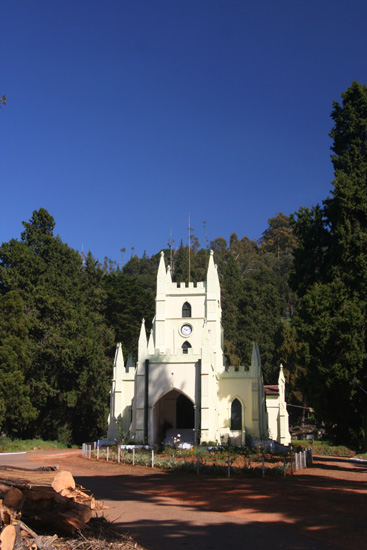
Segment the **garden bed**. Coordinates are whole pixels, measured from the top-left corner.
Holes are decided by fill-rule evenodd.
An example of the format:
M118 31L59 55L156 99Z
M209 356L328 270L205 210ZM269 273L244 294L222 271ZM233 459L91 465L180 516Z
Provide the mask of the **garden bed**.
M190 450L167 448L160 452L139 448L122 448L115 446L114 447L91 450L88 458L138 466L152 467L163 470L177 470L203 474L226 476L238 476L253 475L257 476L272 475L284 475L291 470L291 459L288 455L263 453L258 450L249 448L217 449L194 448Z

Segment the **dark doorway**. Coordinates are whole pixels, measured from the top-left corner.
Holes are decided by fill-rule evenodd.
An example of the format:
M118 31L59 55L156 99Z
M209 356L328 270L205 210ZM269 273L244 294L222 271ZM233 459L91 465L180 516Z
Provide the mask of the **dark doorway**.
M185 396L181 394L177 397L176 406L176 425L177 429L194 429L194 407L192 401Z

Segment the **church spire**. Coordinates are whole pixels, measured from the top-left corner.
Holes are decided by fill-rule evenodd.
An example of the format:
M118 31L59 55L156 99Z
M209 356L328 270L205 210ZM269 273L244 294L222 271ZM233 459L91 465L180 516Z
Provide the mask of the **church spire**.
M122 379L123 375L124 367L124 361L122 348L122 344L118 343L116 348L114 364L113 369L113 379L116 380Z
M142 322L139 339L138 344L138 357L139 361L143 361L146 359L147 351L147 340L145 326L145 319L143 319Z
M278 386L280 398L283 401L285 401L285 379L283 370L283 366L284 365L280 364L280 368L278 380Z
M150 355L154 355L155 349L154 338L153 334L153 330L151 330L148 343L148 354Z
M164 257L164 253L165 252L161 251L160 256L160 261L157 276L157 296L160 295L165 294L166 284L166 270Z
M218 299L220 299L220 288L218 274L216 266L214 263L214 254L212 250L210 250L210 254L208 267L207 274L207 286L208 294L218 294Z

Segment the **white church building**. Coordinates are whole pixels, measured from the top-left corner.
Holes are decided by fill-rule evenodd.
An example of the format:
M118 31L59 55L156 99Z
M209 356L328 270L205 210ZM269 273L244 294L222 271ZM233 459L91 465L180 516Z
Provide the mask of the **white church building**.
M162 251L157 276L156 307L152 330L148 340L143 319L138 345L138 360L134 365L130 357L125 365L121 344L117 345L114 363L107 439L119 439L122 432L137 441L153 445L178 434L181 440L197 444L205 442L228 443L241 446L251 439L272 439L287 446L290 442L287 411L284 394L285 380L281 366L278 386L264 386L258 345L254 344L250 365L237 367L225 365L223 350L223 333L221 321L221 297L219 279L212 251L210 255L206 281L186 284L172 282L170 267L166 268L164 256Z

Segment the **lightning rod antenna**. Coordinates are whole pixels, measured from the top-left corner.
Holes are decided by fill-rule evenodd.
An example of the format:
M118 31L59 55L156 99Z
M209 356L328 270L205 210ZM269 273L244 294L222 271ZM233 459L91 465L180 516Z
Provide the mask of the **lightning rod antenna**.
M189 254L188 271L188 281L190 284L190 258L191 246L190 229L191 231L190 222L190 211L188 214L188 234Z
M170 231L170 237L168 243L169 243L170 251L170 265L171 275L172 275L174 270L173 263L173 255L172 244L175 242L173 238L172 237L172 228Z

